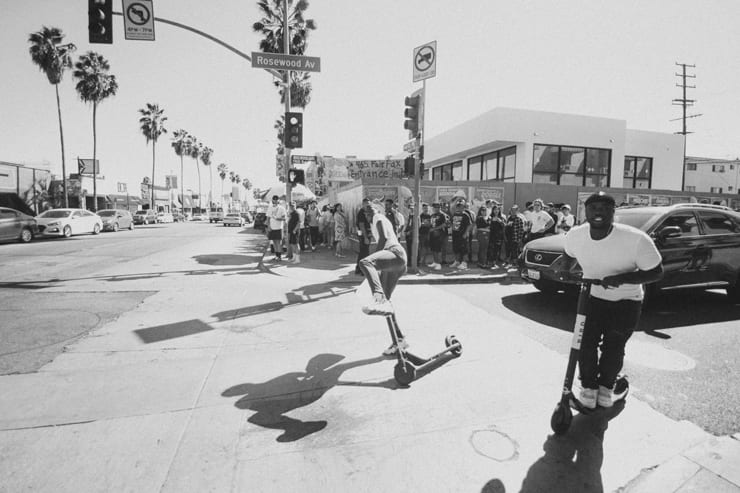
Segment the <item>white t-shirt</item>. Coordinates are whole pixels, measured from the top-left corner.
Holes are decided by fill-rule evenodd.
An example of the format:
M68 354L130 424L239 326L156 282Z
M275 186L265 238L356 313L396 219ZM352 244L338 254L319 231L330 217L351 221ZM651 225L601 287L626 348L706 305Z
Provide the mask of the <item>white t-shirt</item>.
M528 218L531 223L531 233L540 233L545 231L548 222L552 221L552 217L546 212L542 210L538 211L533 211L529 214Z
M298 207L296 210L299 216L299 220L298 224L300 229L306 227L305 223L306 211L302 207Z
M267 215L269 219L269 225L271 230L282 230L285 221L286 215L286 211L284 207L279 203L276 205L270 205L268 208Z
M560 234L566 234L574 226L575 218L572 214L565 215L559 212L558 223L557 221L556 231Z
M378 228L381 228L383 232L383 237L386 239L382 249L387 250L393 245L400 246L396 233L389 219L382 213L375 213L372 220L371 227L372 233L375 239L380 239Z
M602 240L592 240L590 233L590 225L585 223L572 229L565 237L565 252L570 256L576 258L582 268L584 278L593 279L602 279L607 276L644 270L645 271L655 268L663 260L651 238L641 230L619 223L614 223L612 231ZM623 284L615 288L606 288L595 285L591 285L591 296L609 301L630 300L642 300L644 295L641 284Z

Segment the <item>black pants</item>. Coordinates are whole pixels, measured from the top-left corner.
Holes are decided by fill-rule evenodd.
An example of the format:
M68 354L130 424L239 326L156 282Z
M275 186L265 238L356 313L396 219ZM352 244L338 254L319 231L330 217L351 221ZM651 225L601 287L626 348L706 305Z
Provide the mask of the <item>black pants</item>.
M625 346L638 324L641 312L642 302L633 300L609 301L591 297L579 355L579 373L582 387L592 389L602 386L609 388L613 388L616 379L623 366Z

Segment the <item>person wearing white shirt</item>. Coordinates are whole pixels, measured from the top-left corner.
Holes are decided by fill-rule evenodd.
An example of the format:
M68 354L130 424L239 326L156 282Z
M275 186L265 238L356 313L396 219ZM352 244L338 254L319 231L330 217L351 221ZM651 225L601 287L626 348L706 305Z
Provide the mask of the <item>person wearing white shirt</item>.
M287 214L285 207L280 204L278 195L274 195L272 198L272 202L268 209L266 214L268 219L268 239L272 241L275 254L274 261L281 261L282 251L282 234Z

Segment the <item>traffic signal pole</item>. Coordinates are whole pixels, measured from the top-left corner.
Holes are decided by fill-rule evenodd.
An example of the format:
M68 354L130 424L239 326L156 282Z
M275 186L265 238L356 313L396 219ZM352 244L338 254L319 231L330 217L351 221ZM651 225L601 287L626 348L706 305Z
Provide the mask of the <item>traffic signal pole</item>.
M285 110L285 117L283 131L284 143L283 147L284 161L285 184L286 190L286 207L290 204L291 200L292 186L289 179L289 172L291 165L291 149L289 146L288 123L288 113L290 112L291 100L291 83L290 70L285 70L285 84L283 88L284 92ZM289 36L288 7L288 0L284 0L283 4L284 6L284 54L290 55Z
M419 116L419 127L420 131L417 135L418 149L416 153L414 180L414 217L412 234L411 265L410 272L417 274L418 270L420 243L419 232L420 222L421 200L421 176L423 168L424 120L425 110ZM426 80L423 80L421 104L425 104L426 92Z

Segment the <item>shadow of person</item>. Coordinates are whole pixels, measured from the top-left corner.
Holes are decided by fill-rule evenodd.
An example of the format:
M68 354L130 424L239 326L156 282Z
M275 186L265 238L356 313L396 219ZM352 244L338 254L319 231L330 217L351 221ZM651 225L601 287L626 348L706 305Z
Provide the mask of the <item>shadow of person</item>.
M248 421L258 426L271 429L284 430L277 438L277 442L293 442L324 429L327 425L327 421L304 421L286 416L291 411L309 405L321 398L328 390L337 385L367 385L360 382L340 382L341 375L349 369L386 360L382 356L338 364L345 356L325 353L313 357L307 362L305 372L290 372L261 383L245 383L233 386L221 393L223 397L243 396L235 403L236 408L255 411ZM385 386L380 384L372 386Z
M600 470L603 462L603 440L609 421L622 412L625 402L620 400L610 408L600 410L591 415L578 414L574 417L568 433L561 436L549 435L543 445L544 455L530 467L522 484L520 493L529 493L551 491L569 491L587 493L600 493L604 492Z

